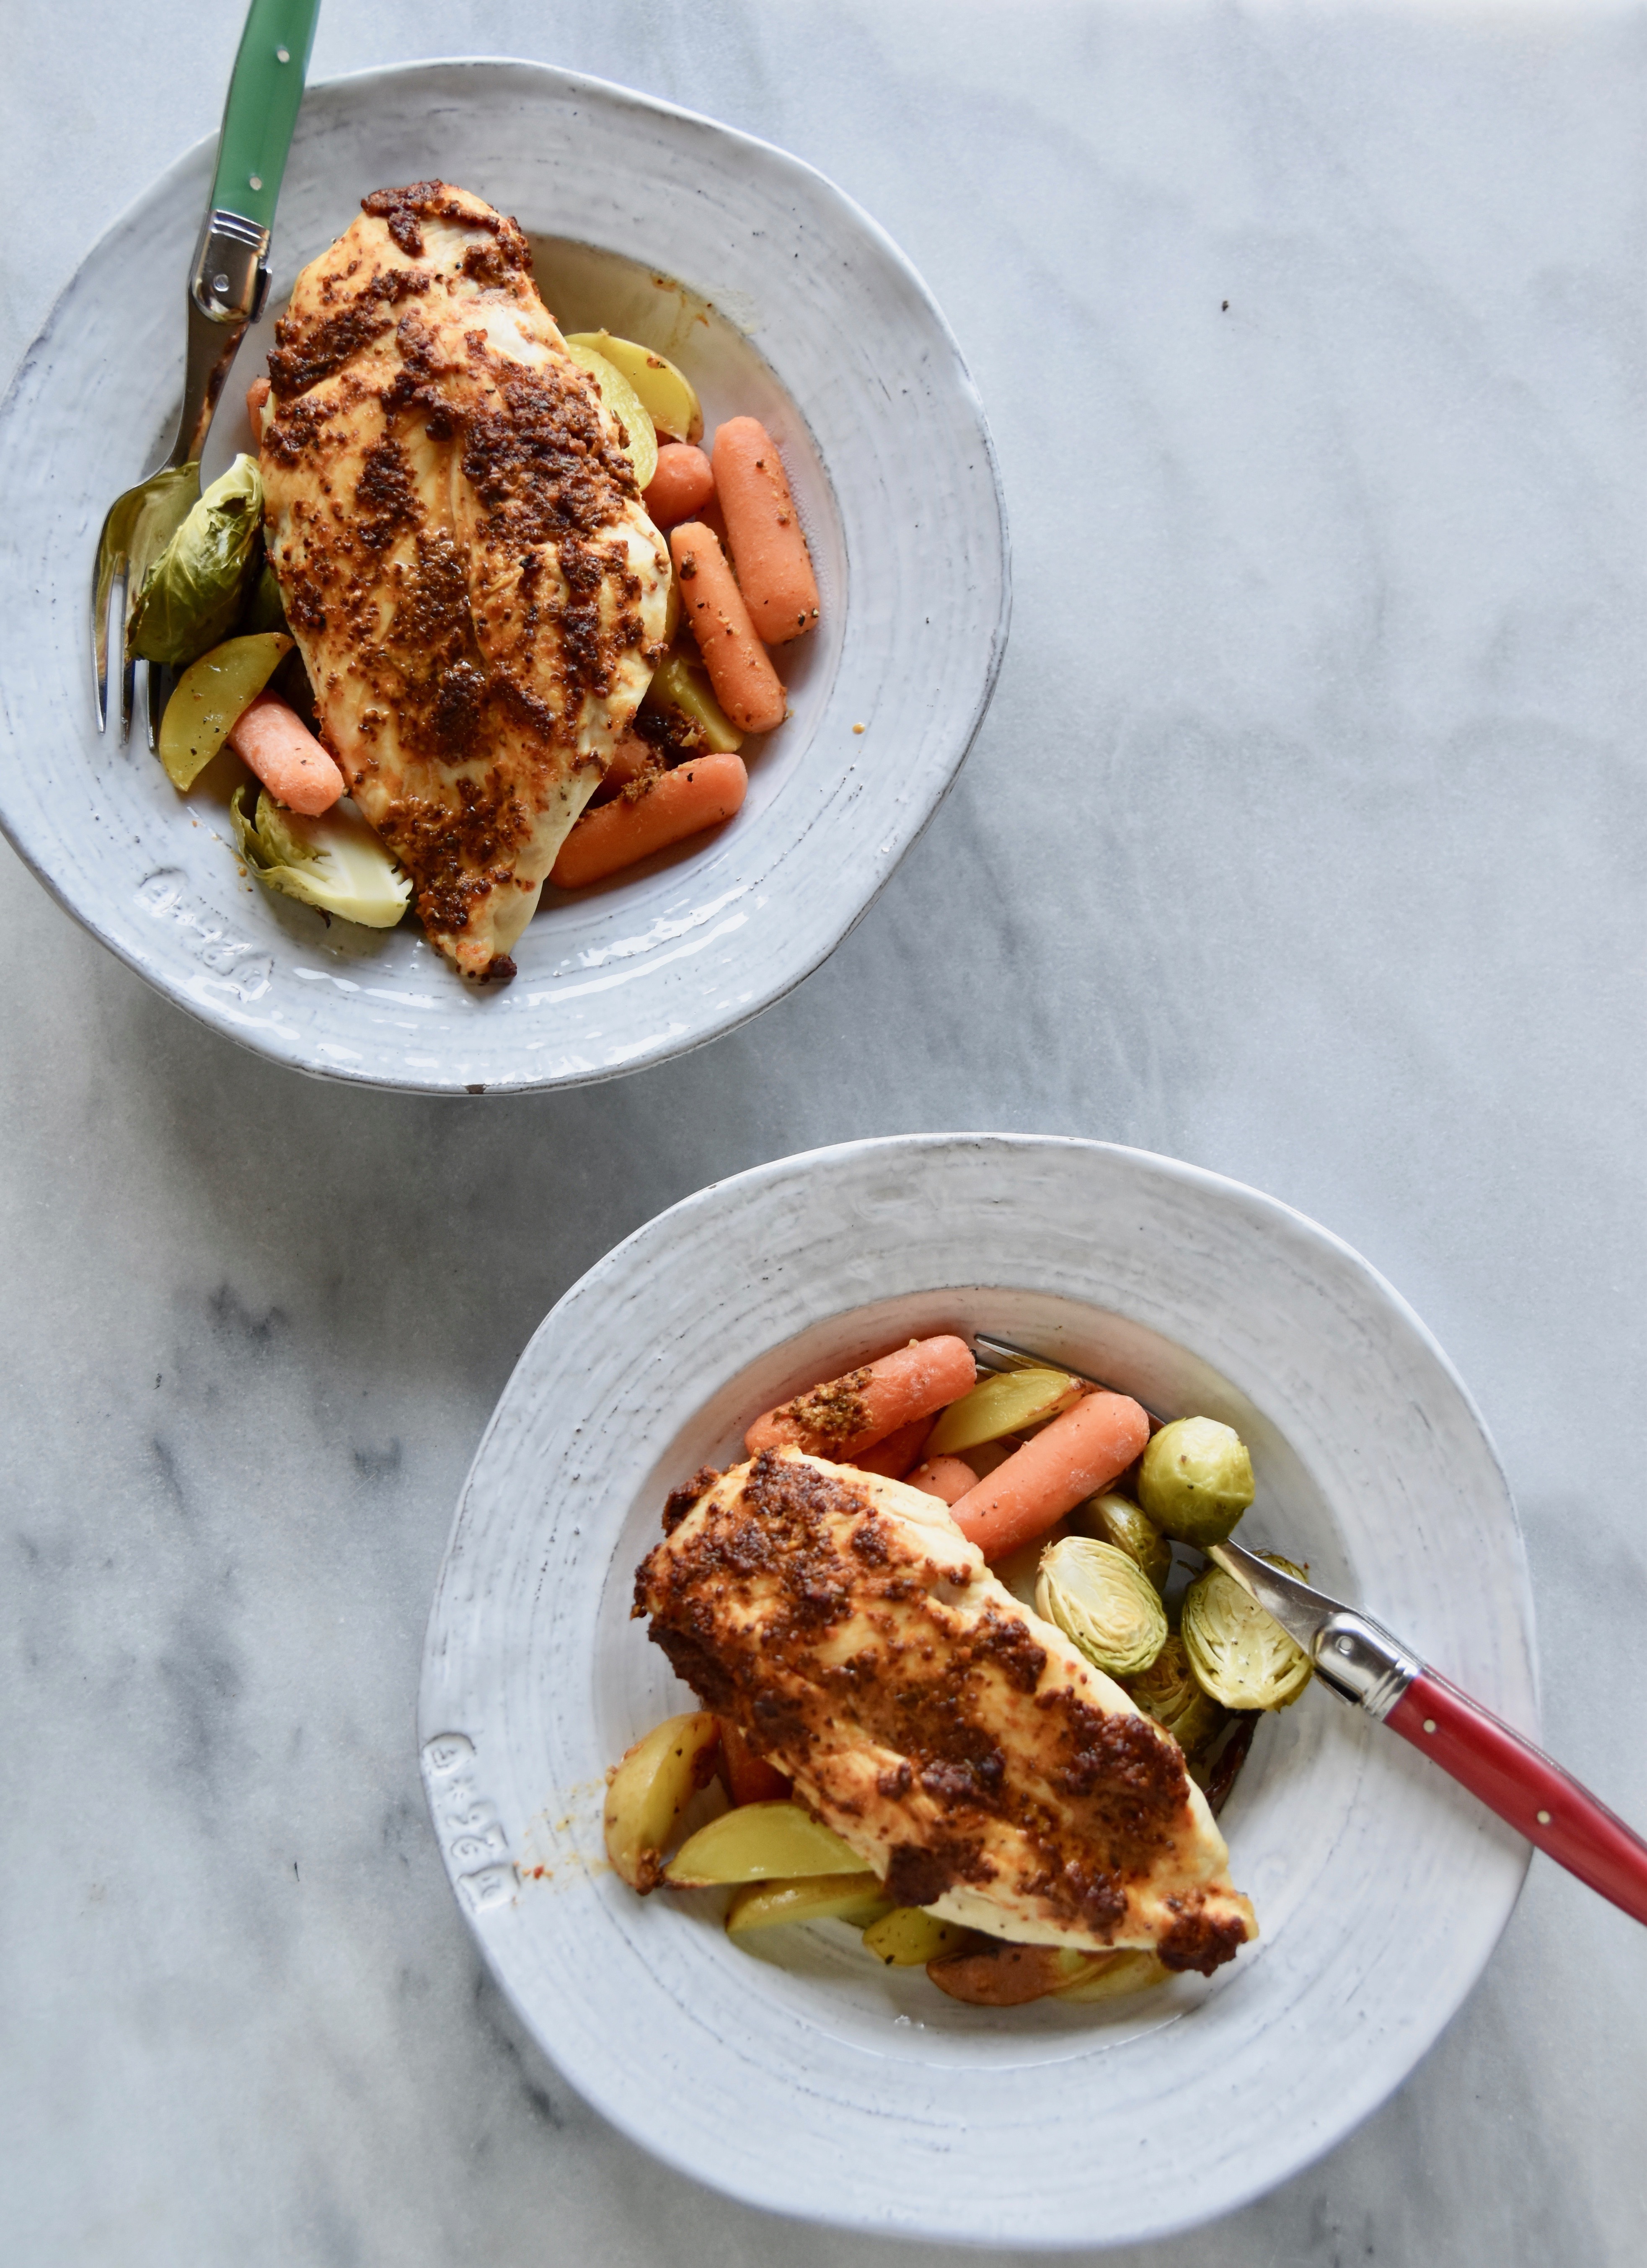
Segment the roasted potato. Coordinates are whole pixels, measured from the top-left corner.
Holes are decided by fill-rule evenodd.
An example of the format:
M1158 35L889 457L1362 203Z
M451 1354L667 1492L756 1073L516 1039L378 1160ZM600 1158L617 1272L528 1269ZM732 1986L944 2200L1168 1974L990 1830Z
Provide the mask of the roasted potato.
M693 1888L822 1875L860 1874L866 1871L863 1859L845 1841L793 1802L770 1801L748 1804L722 1815L691 1837L664 1871L663 1879L674 1888Z
M1053 1996L1064 2000L1083 2004L1133 1993L1165 1982L1171 1974L1153 1953L1138 1949L1116 1951L1098 1957L1097 1970L1074 1982L1056 1988Z
M630 1749L610 1776L604 1816L605 1840L609 1859L620 1877L643 1895L655 1887L661 1875L661 1862L679 1819L694 1795L714 1774L720 1754L720 1721L712 1712L701 1712L671 1717Z
M676 365L654 350L603 330L567 335L567 346L590 349L617 368L630 384L658 430L677 441L697 444L704 432L704 419L697 392Z
M1048 1419L1080 1396L1079 1384L1066 1374L1049 1368L1032 1368L986 1376L942 1412L926 1445L927 1455L956 1454Z
M735 1890L727 1911L726 1927L732 1936L780 1925L834 1918L861 1928L892 1911L877 1877L867 1871L859 1874L824 1874L774 1881L751 1881Z
M1058 1947L993 1941L931 1961L927 1965L927 1976L949 1997L976 2005L1003 2007L1022 2005L1089 1980L1112 1955Z
M919 1907L893 1907L865 1930L863 1942L885 1965L905 1967L926 1966L934 1960L962 1951L973 1941L974 1933L964 1926L941 1918Z

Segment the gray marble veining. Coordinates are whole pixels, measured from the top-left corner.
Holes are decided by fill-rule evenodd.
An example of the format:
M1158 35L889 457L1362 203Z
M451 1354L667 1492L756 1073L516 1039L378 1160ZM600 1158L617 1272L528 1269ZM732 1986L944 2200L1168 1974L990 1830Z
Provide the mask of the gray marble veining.
M322 16L316 75L422 53L521 53L624 79L782 143L839 180L908 249L952 321L991 412L1013 521L1016 613L998 700L956 790L870 916L818 976L746 1031L677 1064L564 1097L438 1103L320 1088L252 1060L186 1022L83 937L4 852L4 1170L8 1828L0 1884L0 2198L8 2255L32 2268L617 2261L868 2266L907 2255L734 2209L619 2141L521 2038L479 1972L424 1822L411 1725L421 1630L456 1490L492 1400L543 1309L618 1235L706 1179L814 1143L899 1128L1018 1126L1138 1142L1252 1181L1340 1230L1414 1301L1478 1395L1518 1497L1534 1575L1549 1744L1627 1815L1647 1818L1636 1693L1647 1546L1618 1427L1643 1389L1643 133L1647 17L1640 7L860 5L362 5ZM1194 2268L1633 2262L1640 2253L1647 1936L1540 1861L1486 1981L1406 2089L1324 2163L1233 2220L1129 2259ZM90 239L218 113L239 23L84 1L13 16L0 113L8 212L0 360L16 361Z

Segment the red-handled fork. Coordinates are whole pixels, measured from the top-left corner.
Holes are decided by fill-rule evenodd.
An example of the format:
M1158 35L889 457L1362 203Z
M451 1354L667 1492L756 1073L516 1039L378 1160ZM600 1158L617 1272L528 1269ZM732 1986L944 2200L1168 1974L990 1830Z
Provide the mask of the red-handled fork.
M1647 1843L1539 1749L1417 1657L1374 1620L1230 1542L1212 1546L1208 1555L1281 1624L1311 1659L1318 1679L1339 1697L1401 1735L1541 1851L1636 1920L1647 1924ZM1060 1370L1107 1391L1125 1391L1007 1341L979 1333L974 1341L981 1367L1005 1370L1033 1364ZM1148 1411L1152 1431L1166 1421Z

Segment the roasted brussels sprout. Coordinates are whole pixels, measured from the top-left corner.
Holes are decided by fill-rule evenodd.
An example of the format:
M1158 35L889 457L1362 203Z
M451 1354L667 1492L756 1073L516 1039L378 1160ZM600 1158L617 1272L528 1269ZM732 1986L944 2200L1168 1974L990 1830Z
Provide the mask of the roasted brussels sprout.
M1230 1709L1275 1711L1290 1705L1303 1690L1311 1676L1311 1659L1281 1625L1230 1575L1214 1566L1196 1580L1185 1596L1181 1637L1193 1673L1202 1688ZM1302 1578L1304 1571L1276 1555L1264 1554L1270 1564Z
M1217 1736L1227 1721L1227 1710L1196 1682L1181 1635L1170 1635L1148 1668L1125 1681L1130 1697L1141 1709L1171 1733L1188 1757L1202 1753Z
M1139 1473L1138 1498L1145 1513L1165 1535L1202 1550L1227 1539L1253 1498L1253 1479L1248 1451L1233 1428L1208 1418L1196 1417L1173 1421L1154 1434L1144 1451Z
M261 563L262 490L257 463L241 454L225 474L206 489L146 573L128 624L127 652L152 662L183 668L227 636L235 622Z
M1190 1767L1207 1799L1209 1810L1218 1817L1235 1785L1248 1754L1259 1712L1244 1712L1230 1715L1226 1735L1215 1742Z
M1128 1554L1158 1593L1163 1590L1173 1562L1171 1544L1134 1501L1119 1493L1110 1491L1087 1500L1070 1518L1084 1532Z
M1067 1634L1094 1665L1113 1677L1130 1676L1144 1669L1156 1658L1169 1633L1162 1597L1133 1557L1114 1545L1082 1536L1069 1536L1052 1547L1042 1558L1036 1590L1037 1612Z
M275 631L285 633L289 629L283 597L276 573L266 559L252 587L238 626L240 634L247 635Z
M230 814L239 850L249 871L266 887L326 912L374 928L392 928L402 919L411 899L411 885L380 840L361 819L336 806L318 816L301 815L276 804L265 790L259 792L254 820L244 808L250 785L242 785L231 799Z

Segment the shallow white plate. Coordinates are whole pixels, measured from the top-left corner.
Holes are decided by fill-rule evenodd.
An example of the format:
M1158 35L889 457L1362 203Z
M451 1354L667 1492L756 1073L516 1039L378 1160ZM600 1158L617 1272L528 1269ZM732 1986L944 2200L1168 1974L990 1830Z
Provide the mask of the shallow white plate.
M760 415L782 444L818 569L824 616L807 651L783 650L794 715L754 757L744 811L705 846L684 848L577 899L554 894L516 949L515 983L484 991L463 985L411 924L387 935L323 920L240 875L218 783L180 800L136 729L127 747L96 730L87 638L89 573L104 510L166 446L181 385L184 287L216 146L204 142L166 173L91 252L24 361L0 413L0 491L6 498L0 821L18 850L68 909L162 991L227 1035L308 1072L431 1092L584 1083L688 1050L770 1005L816 967L862 914L944 794L982 717L1003 648L1009 603L1005 528L993 452L977 396L942 314L896 247L853 202L799 160L723 127L602 83L532 63L466 61L373 71L310 90L300 116L274 237L272 306L378 186L442 173L513 214L536 241L547 302L568 328L606 323L678 357L700 387L709 423L740 411ZM268 342L247 337L204 461L208 476L250 438L240 397Z
M1235 1881L1254 1898L1264 1936L1228 1969L1106 2007L976 2010L945 2000L919 1972L882 1970L840 1925L772 1933L754 1956L727 1942L713 1896L635 1897L602 1861L604 1770L662 1714L694 1705L629 1612L634 1566L656 1538L664 1494L704 1462L729 1462L755 1411L914 1332L993 1329L1131 1388L1153 1407L1223 1416L1249 1440L1259 1491L1243 1534L1307 1561L1325 1586L1362 1603L1515 1726L1536 1732L1530 1603L1514 1509L1479 1417L1440 1351L1399 1296L1343 1243L1274 1201L1193 1167L1110 1145L1017 1137L931 1135L856 1144L784 1160L712 1186L640 1229L583 1278L542 1324L502 1397L464 1490L429 1625L418 1719L430 1808L459 1900L502 1987L560 2069L617 2125L675 2165L751 2203L841 2225L1007 2246L1071 2246L1152 2238L1234 2207L1296 2171L1370 2112L1413 2068L1478 1977L1518 1895L1528 1848L1400 1742L1317 1688L1265 1726L1223 1818Z

